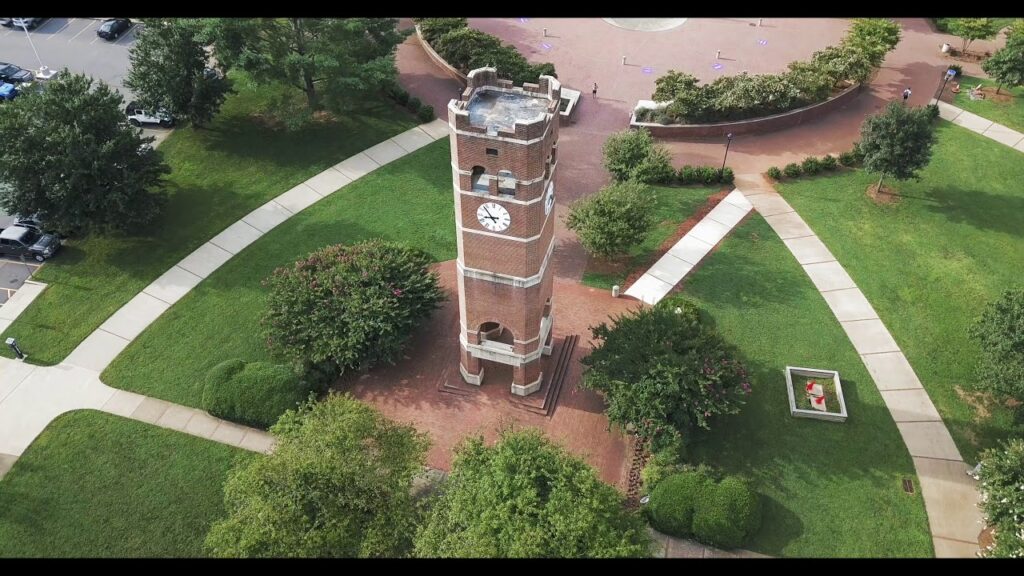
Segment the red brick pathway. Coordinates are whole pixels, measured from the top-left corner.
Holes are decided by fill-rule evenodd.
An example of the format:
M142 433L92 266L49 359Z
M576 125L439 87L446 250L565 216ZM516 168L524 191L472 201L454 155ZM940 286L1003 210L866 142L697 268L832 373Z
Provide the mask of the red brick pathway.
M448 470L453 456L452 450L463 437L472 434L480 434L492 441L503 426L540 428L550 438L583 457L598 469L603 480L625 489L629 455L627 439L617 430L609 431L602 400L596 393L577 388L582 366L577 360L590 352L590 326L639 305L636 301L612 298L607 292L556 279L554 287L554 331L556 343L566 334L579 334L581 338L572 366L563 384L554 414L550 418L529 412L514 405L510 393L511 372L488 362L483 386L473 393L464 396L438 390L444 378L459 382L457 329L458 315L454 260L438 265L442 281L450 297L443 308L436 311L429 324L415 336L409 348L409 356L394 367L380 367L341 388L375 406L390 418L411 424L430 435L433 444L428 455L428 466Z

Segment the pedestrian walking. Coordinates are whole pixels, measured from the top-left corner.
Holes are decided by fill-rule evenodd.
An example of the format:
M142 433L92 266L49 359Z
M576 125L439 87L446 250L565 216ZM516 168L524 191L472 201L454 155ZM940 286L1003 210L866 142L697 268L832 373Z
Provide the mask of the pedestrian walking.
M597 96L598 87L597 83L594 83L593 85L592 94L595 99Z
M903 104L907 104L908 100L912 93L910 87L907 87L903 92L902 94L903 98Z

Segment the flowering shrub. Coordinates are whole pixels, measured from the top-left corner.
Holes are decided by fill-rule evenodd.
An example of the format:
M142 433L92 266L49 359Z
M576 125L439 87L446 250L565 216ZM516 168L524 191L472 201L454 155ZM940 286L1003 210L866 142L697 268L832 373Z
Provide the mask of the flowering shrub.
M697 305L684 297L667 298L652 308L640 309L614 318L611 326L605 323L591 329L598 346L583 362L588 368L583 386L603 392L608 405L606 411L610 420L651 441L652 449L656 451L676 438L700 428L709 429L714 415L737 413L751 388L746 370L733 356L733 351L711 325L703 321Z
M1011 398L1024 402L1024 289L1006 290L1001 296L987 306L981 316L970 330L970 334L980 346L982 358L979 368L977 388L994 393L1002 398Z
M981 552L985 557L1024 558L1024 439L1015 439L1004 443L998 448L983 452L979 474L981 484L983 501L981 505L988 525L995 528L995 543Z
M354 245L334 245L319 250L287 267L278 268L263 284L269 289L268 308L263 318L268 346L271 351L294 360L312 363L332 361L342 370L353 368L368 368L382 361L393 362L400 354L415 327L430 314L445 298L436 274L429 269L432 260L426 253L397 244L380 241L370 241Z

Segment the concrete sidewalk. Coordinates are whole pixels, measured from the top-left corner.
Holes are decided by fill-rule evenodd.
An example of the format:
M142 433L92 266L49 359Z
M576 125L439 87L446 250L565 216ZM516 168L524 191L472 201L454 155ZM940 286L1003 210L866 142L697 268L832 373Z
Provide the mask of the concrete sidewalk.
M651 305L655 304L663 298L750 212L752 206L740 190L736 189L729 194L667 252L623 293Z
M941 118L989 138L1024 153L1024 133L1009 128L945 102L938 102L933 98L930 103L938 105Z
M902 351L874 309L849 275L824 244L782 196L777 193L760 175L746 175L737 178L747 198L783 241L816 287L848 336L875 383L911 455L921 485L936 557L974 557L979 550L978 537L984 525L979 507L980 497L976 481L966 475L968 469L941 417Z
M266 451L272 448L272 438L264 432L214 418L202 411L108 387L100 381L100 374L116 356L164 312L227 261L257 239L295 214L357 179L436 140L449 137L447 121L439 119L406 131L350 157L289 190L243 217L173 266L118 310L56 366L40 367L0 357L0 470L11 465L54 418L65 412L78 409L97 409L251 450ZM33 295L23 288L5 307L1 323L10 324L27 305Z

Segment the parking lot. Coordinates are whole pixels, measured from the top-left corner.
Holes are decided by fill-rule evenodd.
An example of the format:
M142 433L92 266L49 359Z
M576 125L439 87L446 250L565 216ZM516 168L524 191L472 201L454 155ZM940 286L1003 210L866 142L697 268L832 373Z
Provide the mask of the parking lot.
M102 20L87 18L49 18L34 30L27 32L19 28L0 28L0 61L8 62L33 71L44 65L55 71L65 67L74 72L84 73L104 81L120 90L128 100L129 94L121 84L128 69L128 50L134 42L139 25L132 26L126 33L113 42L102 39L95 34ZM33 45L38 56L33 51Z
M0 256L0 305L6 302L24 283L38 268L40 264L31 259L23 261L16 257Z

